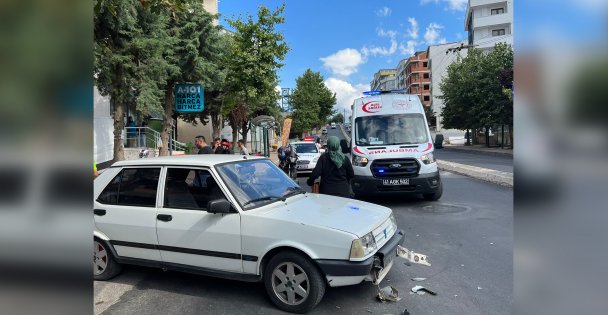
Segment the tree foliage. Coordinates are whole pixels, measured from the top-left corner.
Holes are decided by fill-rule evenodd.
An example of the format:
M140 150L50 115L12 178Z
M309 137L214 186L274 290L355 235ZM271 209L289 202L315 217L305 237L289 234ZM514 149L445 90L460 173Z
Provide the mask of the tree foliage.
M331 117L332 118L328 121L331 123L333 122L338 123L344 123L345 119L345 118L342 113L338 113Z
M296 79L296 86L291 95L290 100L293 110L293 123L292 128L294 132L303 133L315 127L321 127L333 113L333 106L336 102L335 93L328 89L320 72L315 72L308 68L304 74Z
M442 112L444 128L469 129L506 124L512 128L513 122L513 102L511 97L513 60L513 51L510 45L498 43L491 52L485 53L478 49L470 49L466 57L458 60L448 67L446 76L440 85L444 107ZM509 83L509 73L511 73L511 78Z
M285 4L273 11L264 6L259 6L256 21L251 14L245 18L241 17L228 21L234 32L231 37L227 55L226 97L224 103L223 114L228 116L233 129L233 141L236 142L237 130L241 130L242 136L245 140L249 128L248 123L249 119L259 115L268 115L275 116L278 112L277 101L279 97L275 90L278 83L278 71L283 65L283 61L289 49L282 33L276 27L284 22L284 14Z

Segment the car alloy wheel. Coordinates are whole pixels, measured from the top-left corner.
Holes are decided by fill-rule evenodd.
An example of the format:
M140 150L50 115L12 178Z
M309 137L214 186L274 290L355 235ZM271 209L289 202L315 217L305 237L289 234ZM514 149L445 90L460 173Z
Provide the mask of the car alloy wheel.
M284 262L276 267L273 271L272 276L272 289L276 296L283 302L289 305L298 305L307 299L308 295L309 295L310 285L308 277L305 271L298 265L292 262Z
M94 275L98 276L102 274L106 269L108 264L108 259L109 259L107 250L105 248L100 242L96 241L94 241L94 250L93 261Z

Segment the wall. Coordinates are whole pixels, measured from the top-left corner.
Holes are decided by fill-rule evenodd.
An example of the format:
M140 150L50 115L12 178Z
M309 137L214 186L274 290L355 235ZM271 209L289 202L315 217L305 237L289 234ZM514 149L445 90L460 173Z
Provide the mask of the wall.
M110 114L110 101L109 97L101 96L97 88L94 87L94 146L94 161L99 164L113 160L114 138L113 133L114 128L112 116Z

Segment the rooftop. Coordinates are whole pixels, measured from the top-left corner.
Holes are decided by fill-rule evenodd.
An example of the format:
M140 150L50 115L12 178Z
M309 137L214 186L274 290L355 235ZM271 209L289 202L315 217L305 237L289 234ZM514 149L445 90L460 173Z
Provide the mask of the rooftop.
M239 161L257 159L262 159L265 157L221 154L204 154L200 155L192 154L194 155L169 156L146 158L131 160L120 161L113 164L112 167L127 166L136 166L143 165L141 166L162 165L176 165L199 166L205 166L209 167L221 163Z

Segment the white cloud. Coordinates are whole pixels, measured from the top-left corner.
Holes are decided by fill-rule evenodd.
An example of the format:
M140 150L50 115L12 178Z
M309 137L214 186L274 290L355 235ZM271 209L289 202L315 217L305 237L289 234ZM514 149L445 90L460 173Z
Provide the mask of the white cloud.
M408 40L410 41L407 41L406 45L402 44L400 44L399 49L402 55L406 55L409 56L413 55L416 51L416 47L418 44L419 43L413 40Z
M419 38L418 37L418 33L419 29L418 23L416 19L412 17L408 18L408 20L410 27L411 28L408 28L407 32L410 38L415 39Z
M348 82L334 77L329 77L324 83L328 88L336 93L336 97L337 101L334 109L340 112L344 109L346 109L348 114L350 112L350 108L352 104L354 99L358 98L363 96L362 92L370 90L369 84L358 84L353 86L352 84Z
M386 31L380 27L377 32L378 36L383 37L390 37L390 47L383 47L373 46L369 47L365 46L361 49L361 52L366 59L369 55L374 56L389 56L395 54L398 48L398 43L396 38L398 32L390 30Z
M421 0L420 3L422 6L431 2L437 3L442 2L446 5L445 9L447 10L458 11L465 11L468 3L468 0Z
M385 6L385 7L382 8L376 11L376 14L379 16L387 16L391 15L392 11L391 9Z
M433 22L428 25L425 32L424 37L426 44L431 45L437 43L437 41L440 36L440 32L443 27L442 25Z
M333 74L343 76L347 76L357 71L359 65L365 63L361 54L355 49L350 48L346 48L326 57L320 58L320 60L324 62L324 66L332 72Z
M446 38L442 38L444 37L440 38L439 43L440 44L446 44L447 42Z

